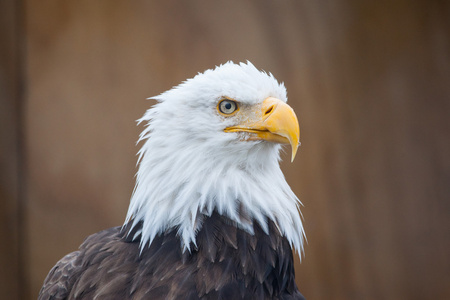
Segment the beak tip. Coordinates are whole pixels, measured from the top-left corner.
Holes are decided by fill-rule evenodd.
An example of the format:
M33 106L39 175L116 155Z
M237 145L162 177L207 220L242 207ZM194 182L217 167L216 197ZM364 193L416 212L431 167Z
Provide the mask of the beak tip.
M296 146L292 145L291 149L292 147L291 162L292 163L294 161L297 151L299 144L295 145Z

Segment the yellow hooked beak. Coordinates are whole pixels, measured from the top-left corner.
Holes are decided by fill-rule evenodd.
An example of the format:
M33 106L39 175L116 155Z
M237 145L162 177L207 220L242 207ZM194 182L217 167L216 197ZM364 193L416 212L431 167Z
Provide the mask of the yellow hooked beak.
M260 110L252 113L252 116L246 116L246 120L239 125L228 127L223 130L226 132L246 132L251 134L248 140L264 140L284 144L291 144L292 154L291 161L293 161L295 157L299 143L300 131L298 121L294 111L289 105L278 99L273 97L269 97L263 101L262 105Z

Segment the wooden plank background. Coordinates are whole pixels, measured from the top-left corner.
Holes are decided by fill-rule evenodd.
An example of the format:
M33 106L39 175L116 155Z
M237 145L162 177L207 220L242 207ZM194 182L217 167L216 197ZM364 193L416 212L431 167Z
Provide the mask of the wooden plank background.
M23 284L26 280L23 263L25 254L25 239L24 235L25 223L23 202L24 198L24 186L23 182L24 176L22 169L24 155L23 134L23 95L23 78L22 74L23 62L23 37L21 33L22 27L21 4L13 1L0 0L0 294L2 299L25 299L27 292Z
M87 235L123 222L134 183L136 142L140 129L134 123L153 102L144 99L166 90L198 72L229 60L240 61L251 60L257 67L270 71L287 85L290 102L299 116L302 133L302 144L295 162L282 164L288 181L304 203L303 212L308 241L302 263L296 266L299 288L310 299L450 299L450 7L447 1L359 1L355 0L281 1L65 1L0 0L0 57L0 239L0 295L7 295L6 299L35 299L44 278L55 262L65 254L76 249Z

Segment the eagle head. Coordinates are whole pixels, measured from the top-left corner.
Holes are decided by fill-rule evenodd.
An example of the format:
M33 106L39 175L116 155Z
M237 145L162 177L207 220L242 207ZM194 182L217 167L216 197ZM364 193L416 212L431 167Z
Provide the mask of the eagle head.
M158 101L138 122L147 124L139 139L144 143L139 153L139 166L135 188L131 200L126 220L135 224L142 221L141 246L152 242L155 236L169 230L177 229L182 248L190 250L192 245L196 246L196 232L202 227L202 218L209 216L215 211L231 220L239 227L251 233L255 221L266 231L268 219L272 220L281 232L298 251L302 250L304 233L298 210L299 201L288 185L279 166L279 152L282 144L290 144L293 161L299 142L299 128L297 118L291 107L287 105L286 88L271 75L258 70L250 62L237 64L229 62L212 69L208 70L153 98Z

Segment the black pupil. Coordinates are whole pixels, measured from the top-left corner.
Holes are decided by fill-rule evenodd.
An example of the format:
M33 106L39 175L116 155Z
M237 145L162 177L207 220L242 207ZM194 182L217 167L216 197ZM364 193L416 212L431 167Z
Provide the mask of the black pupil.
M232 104L229 102L228 101L225 105L225 109L230 110L232 108Z

